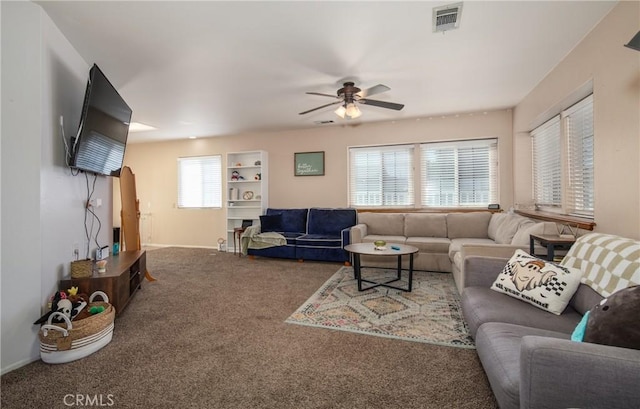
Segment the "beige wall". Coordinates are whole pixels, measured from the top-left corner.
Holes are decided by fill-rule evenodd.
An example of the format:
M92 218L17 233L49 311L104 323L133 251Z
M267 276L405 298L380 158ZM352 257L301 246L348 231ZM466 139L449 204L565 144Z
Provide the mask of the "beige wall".
M465 114L442 117L379 123L356 126L331 126L281 132L269 132L156 143L129 144L124 163L131 167L136 176L136 184L142 213L151 213L152 234L150 240L143 236L142 242L154 244L216 247L217 237L225 237L225 209L206 210L180 209L176 207L177 166L176 158L183 156L221 154L226 161L225 153L252 150L266 150L269 156L269 195L271 207L309 207L313 206L340 207L348 206L347 183L348 147L354 146L494 137L499 138L500 164L500 202L505 209L512 204L512 113L510 109L485 113ZM294 152L325 151L325 176L297 177L293 176L293 160ZM120 208L118 195L115 191L114 220L118 219Z
M586 83L592 80L594 99L595 176L595 214L596 230L638 239L640 235L640 52L623 47L640 29L640 2L620 2L586 38L514 109L514 202L519 203L532 203L531 170L531 152L528 131L542 120L547 119L571 102L571 98Z

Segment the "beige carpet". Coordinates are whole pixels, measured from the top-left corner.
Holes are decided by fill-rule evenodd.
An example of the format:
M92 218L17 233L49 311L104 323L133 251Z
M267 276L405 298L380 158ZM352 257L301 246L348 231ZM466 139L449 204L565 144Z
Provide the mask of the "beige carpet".
M342 267L311 296L286 322L288 323L312 326L404 340L465 348L474 348L474 342L470 335L462 314L458 292L451 274L419 271L414 272L412 292L407 292L382 286L367 288L372 284L367 283L363 284L364 291L359 291L352 267ZM396 278L396 271L391 269L362 268L362 276L375 282L387 282ZM392 284L401 288L407 288L407 273L404 273L401 281Z
M286 324L285 320L339 269L339 264L266 259L251 260L206 249L169 248L150 251L147 256L149 269L159 281L145 284L124 312L116 320L113 341L100 351L78 362L61 365L48 365L38 361L1 376L1 408L68 408L69 397L100 397L114 408L351 408L492 408L496 405L475 350L448 347Z

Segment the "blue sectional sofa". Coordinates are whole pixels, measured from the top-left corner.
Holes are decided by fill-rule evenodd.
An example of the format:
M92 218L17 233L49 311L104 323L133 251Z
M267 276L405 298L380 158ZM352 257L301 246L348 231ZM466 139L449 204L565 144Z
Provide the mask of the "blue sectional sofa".
M286 209L268 208L265 214L260 217L260 232L277 232L286 238L286 245L258 249L249 247L247 251L247 255L254 256L271 257L304 260L310 260L344 262L349 262L350 254L343 247L350 243L350 228L357 224L357 213L355 209L347 208L316 208Z

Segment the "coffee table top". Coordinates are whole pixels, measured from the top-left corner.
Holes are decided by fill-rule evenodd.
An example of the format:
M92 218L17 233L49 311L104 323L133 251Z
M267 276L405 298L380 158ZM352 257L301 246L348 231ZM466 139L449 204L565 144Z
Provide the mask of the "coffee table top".
M371 255L392 256L405 255L419 252L419 248L409 245L390 243L386 243L385 248L386 249L380 250L375 249L375 245L372 243L357 243L353 244L349 244L343 248L350 253L355 253L363 255Z

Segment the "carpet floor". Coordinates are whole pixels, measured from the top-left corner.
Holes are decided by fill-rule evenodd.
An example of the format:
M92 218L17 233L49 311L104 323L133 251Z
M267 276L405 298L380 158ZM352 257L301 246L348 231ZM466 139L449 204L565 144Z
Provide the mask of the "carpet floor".
M261 258L253 260L207 249L167 248L147 252L148 269L158 281L144 284L127 308L116 319L112 343L91 356L70 364L50 365L37 361L1 376L1 408L66 408L101 400L102 406L117 408L351 408L495 408L496 404L475 350L449 347L288 324L284 321L341 267L337 264L293 261Z
M420 271L414 272L412 292L407 292L382 286L369 287L369 282L363 285L364 291L359 291L352 267L341 267L326 283L293 314L285 321L289 323L312 326L404 340L465 348L476 348L462 315L459 296L451 274ZM362 275L367 279L379 283L394 280L397 276L396 270L388 269L362 268ZM402 288L408 288L406 273L401 278L392 285Z

